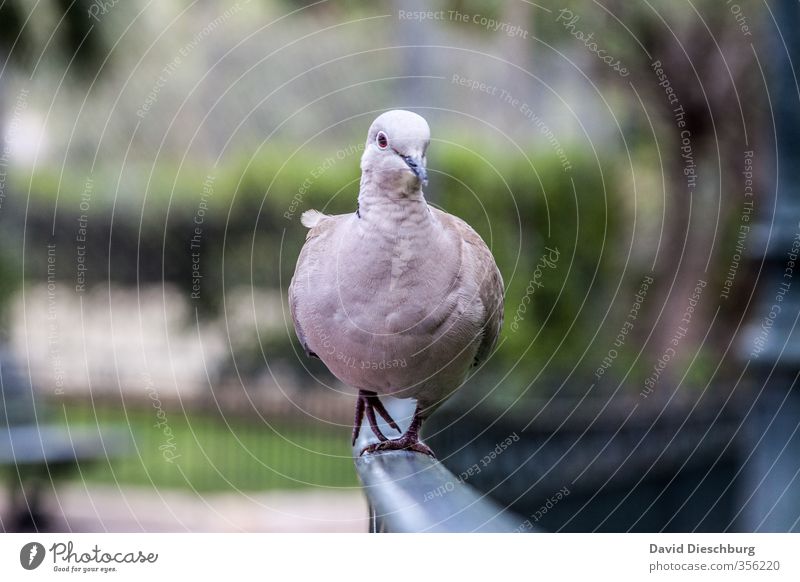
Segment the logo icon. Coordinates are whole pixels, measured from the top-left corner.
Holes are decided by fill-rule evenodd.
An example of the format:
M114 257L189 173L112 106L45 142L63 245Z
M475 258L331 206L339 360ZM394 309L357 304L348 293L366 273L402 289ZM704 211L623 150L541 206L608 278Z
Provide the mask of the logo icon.
M45 557L45 549L43 545L37 542L29 542L23 546L20 552L20 562L23 568L27 570L33 570L40 566Z

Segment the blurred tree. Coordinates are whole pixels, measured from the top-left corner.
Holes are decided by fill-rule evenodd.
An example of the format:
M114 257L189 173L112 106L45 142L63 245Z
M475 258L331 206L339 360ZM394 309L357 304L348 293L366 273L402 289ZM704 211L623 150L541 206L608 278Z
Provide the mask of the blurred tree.
M663 211L663 236L656 262L657 300L651 301L650 324L654 324L664 306L657 331L649 345L651 353L660 354L675 332L675 323L680 320L697 280L708 280L710 288L728 268L735 241L731 226L742 212L743 188L741 177L745 150L759 149L761 118L767 110L756 60L740 25L728 7L709 1L690 4L652 5L615 0L606 1L598 29L617 32L604 35L630 69L630 82L640 94L655 125L656 136L643 121L639 139L657 139L664 164L666 195ZM747 293L740 293L723 302L722 316L716 322L706 345L725 346L739 324ZM712 308L718 304L717 298L702 302L706 312L689 331L699 341L708 329ZM598 59L592 59L593 74L612 83L620 81L615 72ZM678 99L670 102L654 70L658 61ZM752 2L739 2L742 13L754 15L759 13ZM742 270L735 288L744 291L752 288ZM698 185L689 188L686 171L695 171ZM629 96L632 110L642 109L633 95ZM763 176L756 175L756 191L762 191ZM750 22L750 34L756 34L757 23ZM689 151L681 151L688 138ZM640 330L650 330L652 325L642 325ZM678 125L679 114L686 125ZM709 297L717 291L706 290Z
M21 2L6 1L0 5L0 57L3 63L3 70L7 69L8 57L12 52L12 48L16 49L15 57L19 60L22 57L27 57L30 53L28 44L28 36L22 34L25 20L20 6Z
M58 34L60 50L68 61L74 57L72 68L76 75L91 80L95 75L101 62L101 56L105 53L103 40L89 15L89 8L94 3L87 0L55 0L55 10L60 23Z
M94 76L104 51L104 43L101 35L96 30L95 23L89 15L89 8L92 3L88 0L54 0L41 6L37 4L32 7L27 3L20 0L7 0L0 4L0 59L3 64L1 69L0 82L2 82L9 64L23 69L32 66L40 56L33 51L34 41L34 31L30 24L34 12L48 12L54 23L52 50L54 55L65 60L64 65L71 60L76 74Z
M9 77L13 69L30 74L42 55L36 52L36 34L31 24L34 11L47 12L53 23L52 40L44 44L43 50L50 50L50 57L62 61L61 66L65 67L71 62L70 70L76 80L91 80L98 72L105 49L103 38L96 29L88 11L91 4L90 0L54 0L50 3L30 5L22 0L6 0L0 4L0 135L3 155L3 175L7 174L8 155L6 139L7 134L8 96ZM5 310L5 304L21 282L21 274L17 269L16 249L19 243L10 244L4 239L0 255L0 318ZM8 187L7 180L3 180L3 189ZM4 238L9 236L7 227L4 231ZM0 221L4 217L0 207Z

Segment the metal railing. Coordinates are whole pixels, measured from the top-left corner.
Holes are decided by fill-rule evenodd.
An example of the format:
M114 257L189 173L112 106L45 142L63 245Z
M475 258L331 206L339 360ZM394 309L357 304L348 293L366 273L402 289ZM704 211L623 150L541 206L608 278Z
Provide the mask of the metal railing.
M356 470L362 483L369 507L371 532L519 532L524 519L515 515L465 483L434 458L418 453L406 451L388 451L359 455L363 448L378 440L365 424L353 449ZM404 431L414 410L413 402L383 399L390 413ZM379 421L384 434L393 434L392 429Z

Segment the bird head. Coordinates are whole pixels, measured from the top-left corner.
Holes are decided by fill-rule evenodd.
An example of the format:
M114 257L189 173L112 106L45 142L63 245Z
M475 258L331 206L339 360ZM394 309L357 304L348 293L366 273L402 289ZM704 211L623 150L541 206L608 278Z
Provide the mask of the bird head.
M426 152L430 139L430 129L424 118L412 112L403 110L391 110L377 117L370 127L361 162L362 172L375 174L384 183L388 183L390 187L406 191L414 191L427 184Z

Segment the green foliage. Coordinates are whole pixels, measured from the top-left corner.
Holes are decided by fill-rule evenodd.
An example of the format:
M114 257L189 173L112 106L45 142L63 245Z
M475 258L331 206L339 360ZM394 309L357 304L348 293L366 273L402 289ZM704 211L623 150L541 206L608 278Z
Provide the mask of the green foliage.
M192 291L191 240L203 207L199 253L203 277L200 298L190 300L207 317L221 314L223 289L254 285L259 288L287 288L307 230L299 223L302 212L312 207L330 213L354 212L358 188L360 151L304 150L292 155L287 147L271 146L245 161L232 161L217 169L195 166L130 167L121 178L111 174L94 176L89 225L89 284L105 284L107 276L122 284L160 283L162 278L184 290L188 300ZM431 202L469 222L485 239L493 251L507 286L505 340L492 365L509 370L526 382L549 362L548 374L571 368L590 343L603 314L592 308L608 298L604 281L614 280L616 232L621 213L608 210L620 206L614 175L602 169L615 166L565 146L569 160L569 170L552 150L527 148L512 152L499 151L490 144L471 144L465 139L438 140L429 158ZM32 177L32 205L48 216L59 183L60 254L70 256L62 247L74 244L74 227L86 176L68 177L61 181L43 171ZM281 356L292 353L288 344L294 339L285 335L263 338L266 350ZM236 367L252 370L263 368L261 349L248 349ZM555 252L558 262L535 273L542 258ZM111 271L105 263L109 235L112 249ZM44 272L41 267L31 266L31 272ZM70 260L64 260L69 278ZM531 279L540 283L531 291ZM28 235L44 238L44 232Z
M570 369L591 340L589 334L597 316L591 309L607 292L602 283L614 267L614 243L619 213L609 213L608 209L619 205L614 187L607 182L613 177L605 175L606 189L597 163L587 158L570 155L571 169L566 172L557 158L547 152L536 152L526 163L524 155L487 160L464 148L452 147L442 151L442 164L455 178L444 188L440 201L444 209L461 217L474 226L491 247L506 282L505 342L495 359L500 368L509 369L516 364L516 377L531 379L552 356L556 373Z
M0 253L0 329L4 329L7 325L8 316L7 309L4 309L5 304L11 299L17 290L19 281L18 272L18 265L13 256L8 253ZM3 335L0 339L6 339Z

